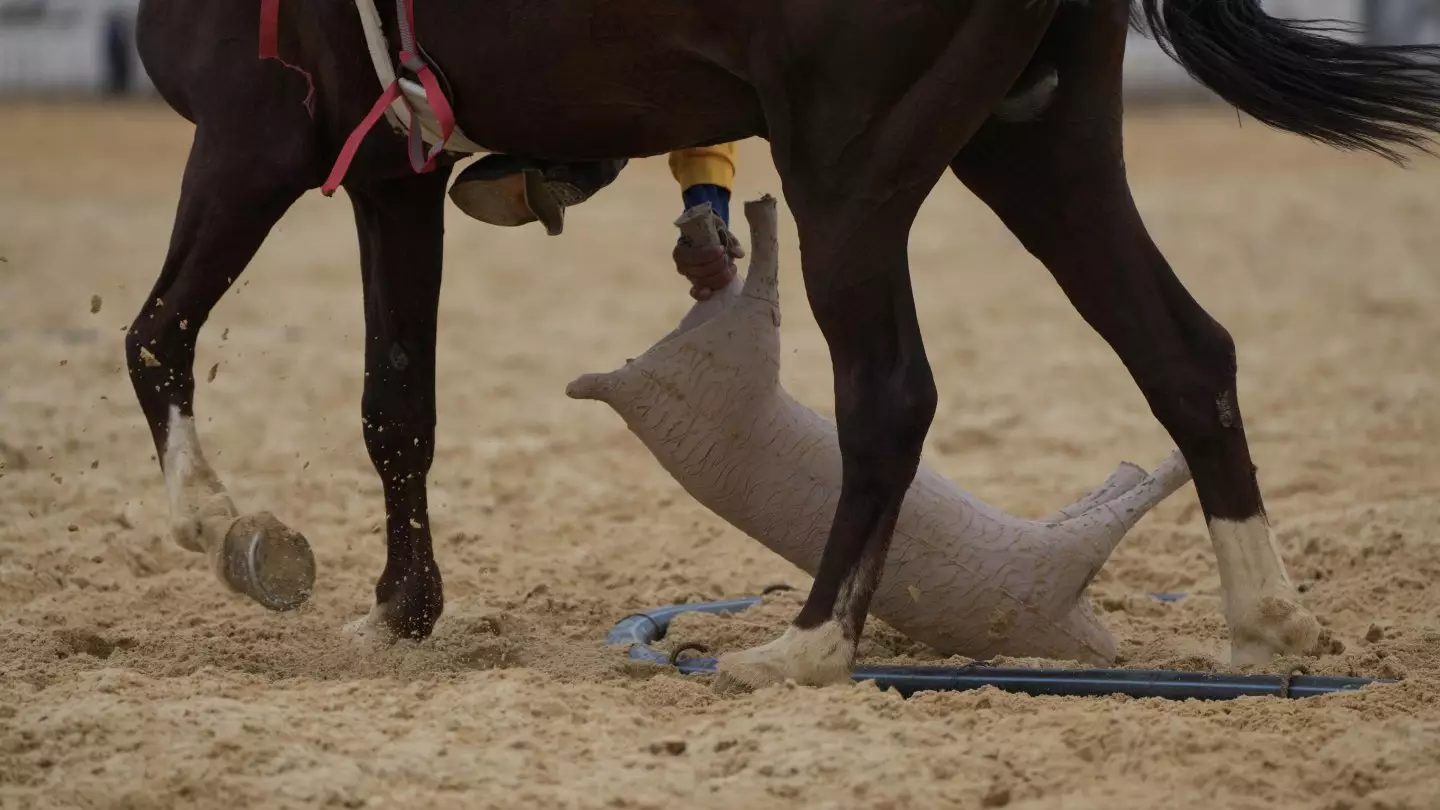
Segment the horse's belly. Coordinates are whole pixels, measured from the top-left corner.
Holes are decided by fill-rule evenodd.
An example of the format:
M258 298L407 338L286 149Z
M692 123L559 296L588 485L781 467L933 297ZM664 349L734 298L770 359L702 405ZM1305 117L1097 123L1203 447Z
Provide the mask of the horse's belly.
M463 13L442 3L417 5L417 33L422 44L451 82L458 125L471 139L493 151L519 153L554 159L583 159L653 155L688 146L729 141L763 133L763 117L753 91L721 54L705 54L686 35L685 5L667 0L664 6L639 1L627 4L544 2L528 4L521 11L501 4L469 4Z

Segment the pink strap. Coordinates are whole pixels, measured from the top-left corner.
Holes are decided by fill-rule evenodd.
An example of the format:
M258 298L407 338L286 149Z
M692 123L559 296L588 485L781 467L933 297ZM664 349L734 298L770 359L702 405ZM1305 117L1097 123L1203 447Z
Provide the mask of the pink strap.
M260 7L259 59L278 58L278 32L279 0L261 0Z
M397 0L397 25L401 39L399 56L401 65L415 73L420 80L424 89L427 103L435 113L441 130L439 142L426 155L420 126L415 122L412 107L412 124L409 142L409 153L412 169L420 174L434 170L436 159L450 138L455 126L453 111L429 65L418 52L415 35L414 0Z
M303 104L313 121L315 111L315 89L313 77L306 70L287 62L279 56L278 40L279 36L279 0L260 0L259 59L275 59L287 68L301 74L307 80L307 94Z
M397 80L389 85L367 115L347 139L331 172L321 189L322 194L328 197L333 195L340 184L363 139L384 114L386 108L402 94Z
M420 128L417 122L412 117L411 144L411 158L412 168L417 172L424 173L434 169L436 160L453 133L455 126L454 114L433 72L427 64L411 55L402 55L402 63L409 61L411 68L418 76L425 90L427 100L434 111L440 128L440 141L433 146L427 156L423 154L423 139L418 135ZM423 157L423 162L418 161Z
M402 92L397 81L391 83L367 116L356 128L347 140L328 179L320 191L330 197L340 184L364 137L375 125L384 114L385 109L398 98L411 110L411 121L408 148L412 170L418 173L427 173L435 169L437 159L455 130L455 118L452 108L431 68L417 52L414 35L414 0L397 0L397 20L401 41L399 56L402 66L414 72L422 83L427 101L436 116L440 129L440 141L427 153L424 148L422 128L417 114ZM263 4L278 0L261 0Z
M401 53L412 53L416 50L414 33L415 29L413 0L397 0L397 25L401 39Z
M408 154L415 173L427 173L435 169L437 159L453 134L455 127L454 112L435 75L416 48L414 34L414 0L397 0L397 21L401 37L400 61L403 66L416 74L422 83L427 101L434 112L441 130L439 141L426 153L420 121L402 92L397 79L388 86L367 115L352 132L345 142L329 175L321 188L322 195L332 196L343 180L364 138L396 99L400 99L412 111ZM278 56L279 0L260 0L259 55L261 59L274 59L305 76L310 88L304 104L314 118L314 83L309 73L285 62Z

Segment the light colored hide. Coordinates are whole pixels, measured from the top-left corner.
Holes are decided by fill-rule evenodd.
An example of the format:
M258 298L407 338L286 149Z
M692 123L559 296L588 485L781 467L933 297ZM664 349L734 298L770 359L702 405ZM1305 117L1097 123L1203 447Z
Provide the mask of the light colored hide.
M835 425L792 398L779 383L778 247L775 200L769 196L744 204L753 242L749 277L697 305L678 329L616 372L583 375L567 387L569 397L601 400L612 407L659 461L691 495L722 518L811 575L816 573L841 490L841 460ZM1050 657L1101 664L1113 661L1116 644L1085 598L1085 588L1127 531L1151 508L1189 480L1188 469L1177 451L1152 474L1126 463L1087 498L1040 521L1020 519L984 503L922 464L903 505L882 579L869 611L908 636L945 653L983 659L997 655Z

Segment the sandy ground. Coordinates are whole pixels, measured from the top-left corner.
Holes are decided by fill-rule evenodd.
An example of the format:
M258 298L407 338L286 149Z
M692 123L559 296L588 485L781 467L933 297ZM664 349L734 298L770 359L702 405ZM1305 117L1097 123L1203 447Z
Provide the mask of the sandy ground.
M776 581L806 588L805 577L692 502L605 406L564 398L572 376L615 367L671 329L689 302L667 259L679 197L661 159L637 162L604 194L571 213L565 236L481 226L452 209L440 341L439 440L430 499L449 605L433 640L377 653L352 647L340 626L364 612L383 559L380 491L360 439L361 323L356 244L347 202L310 194L289 214L202 334L198 412L203 442L242 510L269 509L310 536L321 574L308 607L279 616L223 591L200 559L169 543L159 467L123 369L121 333L151 286L166 246L190 127L163 107L6 107L0 138L0 782L0 807L670 807L1143 807L1432 808L1440 806L1440 512L1440 375L1439 164L1404 170L1272 133L1225 110L1131 114L1129 163L1137 194L1157 239L1194 292L1238 338L1243 406L1270 511L1294 575L1333 636L1329 655L1275 666L1403 678L1402 684L1311 700L1245 699L1227 703L1025 698L988 690L902 699L867 685L716 696L707 684L632 664L600 641L614 620L652 605L753 593ZM921 212L911 251L924 328L943 398L926 461L990 502L1033 517L1072 500L1125 459L1152 466L1171 447L1117 360L1072 310L1040 266L951 178ZM1136 527L1093 589L1130 666L1224 669L1215 565L1189 485ZM801 289L792 223L782 207L785 385L803 401L829 412L829 365ZM677 624L686 639L725 644L772 630L797 596L750 616ZM762 143L743 147L739 198L780 191ZM867 655L924 655L878 629ZM1190 594L1174 606L1145 598L1153 590Z

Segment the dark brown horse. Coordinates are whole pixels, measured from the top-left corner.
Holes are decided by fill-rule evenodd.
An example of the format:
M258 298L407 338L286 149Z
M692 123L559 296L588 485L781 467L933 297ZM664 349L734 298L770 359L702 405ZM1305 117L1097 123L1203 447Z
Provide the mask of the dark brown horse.
M1337 145L1390 154L1440 126L1440 90L1429 50L1364 48L1263 14L1251 0L1073 0L897 0L881 3L798 0L710 3L675 0L419 0L415 24L421 45L449 82L462 131L492 151L573 163L645 156L755 136L767 138L798 228L807 296L832 356L844 486L814 588L784 638L730 660L725 671L752 685L786 677L817 684L846 677L903 495L914 474L938 399L914 310L906 251L911 221L947 168L989 205L1054 276L1084 318L1109 342L1188 461L1219 559L1235 658L1248 661L1308 649L1319 628L1298 602L1269 531L1241 420L1233 340L1186 291L1146 232L1128 189L1121 143L1121 78L1127 27L1140 17L1191 73L1231 103L1268 124ZM301 602L313 573L304 541L267 514L241 516L200 452L193 419L193 363L198 328L294 200L323 182L345 138L374 102L379 88L351 0L298 0L282 7L280 52L313 78L313 97L302 73L257 57L257 0L143 0L138 33L143 62L165 100L196 126L169 251L159 279L127 336L129 370L163 465L177 541L216 556L227 581L275 609ZM425 486L433 448L436 316L441 284L443 212L453 156L430 174L411 171L402 137L383 125L367 136L345 181L359 233L367 329L362 413L366 446L385 487L388 557L365 630L426 638L443 610L441 577L433 553ZM393 10L386 9L386 34L398 41Z

